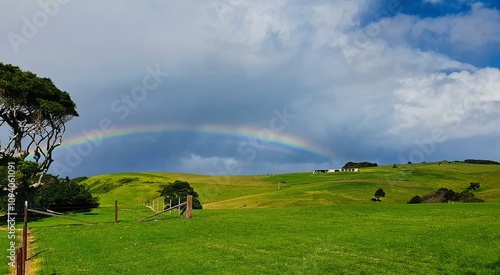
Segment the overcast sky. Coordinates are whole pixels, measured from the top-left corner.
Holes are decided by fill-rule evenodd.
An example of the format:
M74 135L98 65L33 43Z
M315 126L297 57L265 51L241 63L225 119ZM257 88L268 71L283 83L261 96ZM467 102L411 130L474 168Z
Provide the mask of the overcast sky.
M0 19L0 60L52 79L61 90L68 91L76 103L80 116L68 123L64 146L56 152L52 173L69 177L131 171L168 171L211 174L267 174L342 167L346 161L368 161L383 164L475 158L500 160L500 5L498 1L441 0L381 1L373 0L253 1L231 0L197 1L137 1L47 0L33 1L1 0Z

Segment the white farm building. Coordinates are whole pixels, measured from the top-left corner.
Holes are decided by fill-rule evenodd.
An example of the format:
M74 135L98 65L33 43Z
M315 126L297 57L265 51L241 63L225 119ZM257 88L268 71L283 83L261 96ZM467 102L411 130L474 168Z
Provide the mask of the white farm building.
M314 169L313 174L324 173L328 173L345 172L359 172L359 169L357 168L343 168L339 169L335 169L319 170L315 170Z

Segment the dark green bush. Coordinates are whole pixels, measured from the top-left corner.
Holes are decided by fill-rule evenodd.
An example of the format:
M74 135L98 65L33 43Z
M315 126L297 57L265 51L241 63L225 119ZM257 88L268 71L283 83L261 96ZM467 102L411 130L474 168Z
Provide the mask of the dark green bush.
M420 203L445 203L450 201L463 202L484 202L484 200L475 197L475 194L469 190L465 190L459 193L447 188L441 188L436 191L423 195L420 199ZM412 201L413 199L417 200L416 196L409 201Z
M489 164L500 165L500 163L495 161L488 160L472 159L468 159L464 160L464 163L475 164Z
M484 202L484 200L477 198L476 198L474 193L470 192L470 190L465 190L460 193L457 193L456 196L457 201L466 202Z
M97 197L93 197L89 189L86 185L81 185L73 181L62 180L54 176L47 176L46 182L43 186L36 190L34 199L36 204L39 206L53 210L60 211L70 211L94 208L99 205Z
M444 194L445 199L450 201L454 201L457 200L457 193L452 190L447 190Z
M417 195L415 196L414 197L410 199L411 200L406 203L410 204L416 204L421 203L421 197Z
M382 188L379 188L375 193L375 197L377 198L381 197L385 197L386 194Z
M466 188L469 190L476 190L480 188L480 183L478 182L471 182L469 186L469 187Z
M360 168L373 167L377 167L378 165L377 163L363 162L355 163L357 162L348 162L341 168L345 169L350 168Z

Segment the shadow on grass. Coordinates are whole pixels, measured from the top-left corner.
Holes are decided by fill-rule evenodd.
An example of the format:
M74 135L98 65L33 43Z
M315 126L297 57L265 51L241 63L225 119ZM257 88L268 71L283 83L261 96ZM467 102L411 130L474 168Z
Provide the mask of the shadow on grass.
M487 268L490 269L496 270L500 270L500 257L496 262L486 265Z
M42 250L30 256L27 260L31 260L36 259L40 255L45 252L50 250L50 248L49 248Z

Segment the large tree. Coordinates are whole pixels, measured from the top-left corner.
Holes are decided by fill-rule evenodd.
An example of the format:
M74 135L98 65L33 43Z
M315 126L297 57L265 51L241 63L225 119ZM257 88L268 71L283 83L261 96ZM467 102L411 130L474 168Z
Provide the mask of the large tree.
M63 135L66 129L65 124L73 118L78 116L75 104L68 93L60 90L54 84L51 79L40 77L29 71L23 71L18 67L0 62L0 133L9 132L0 138L0 160L16 160L20 162L25 162L31 153L33 160L38 164L35 173L45 173L53 162L52 153L62 142ZM26 185L28 181L17 184ZM34 179L34 173L30 179ZM30 186L21 186L25 188Z
M184 181L177 180L173 183L169 183L165 186L162 186L162 189L158 191L163 198L164 196L164 202L169 203L171 199L173 205L177 205L179 200L183 203L187 201L187 196L192 194L193 198L193 206L192 204L193 209L202 209L202 206L198 198L199 196L197 192L191 187L189 183Z

